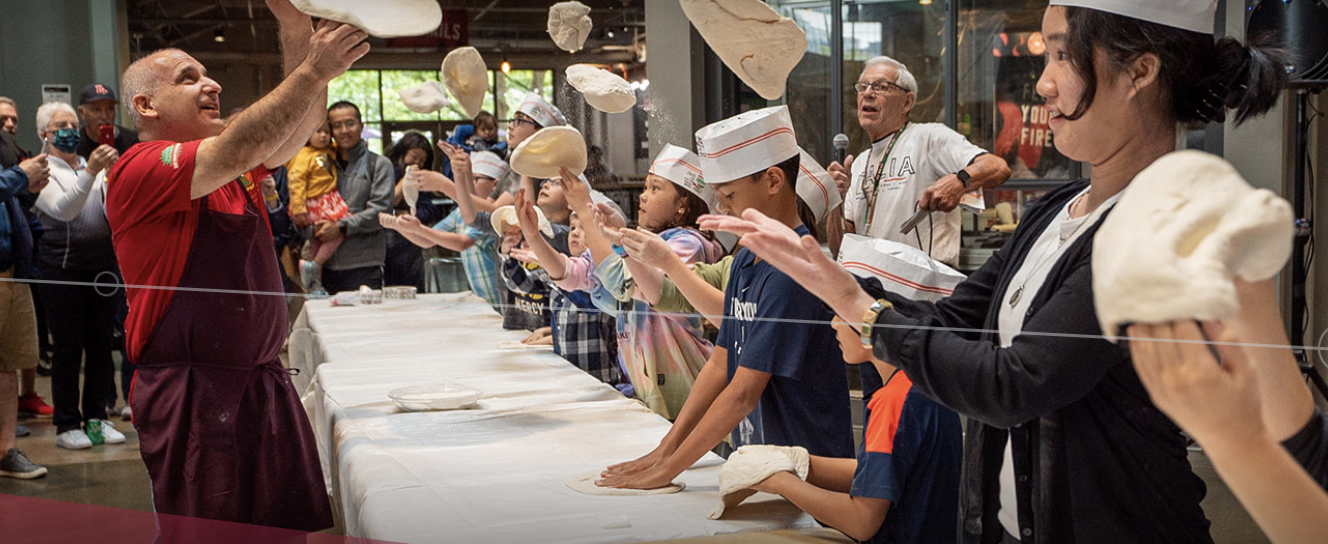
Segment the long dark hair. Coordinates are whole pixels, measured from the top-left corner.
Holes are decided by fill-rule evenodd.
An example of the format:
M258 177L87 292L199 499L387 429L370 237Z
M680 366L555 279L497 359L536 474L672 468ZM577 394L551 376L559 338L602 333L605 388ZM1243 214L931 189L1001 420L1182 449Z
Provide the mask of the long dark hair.
M388 153L387 157L392 163L394 167L401 168L400 162L411 149L422 149L426 155L425 163L423 167L428 170L433 170L435 157L432 146L427 138L418 132L413 131L409 131L394 145Z
M1258 37L1247 47L1231 37L1214 40L1212 35L1172 27L1088 8L1065 7L1068 26L1066 42L1070 63L1086 85L1084 94L1074 111L1065 117L1071 120L1080 118L1092 104L1098 84L1094 61L1095 48L1104 50L1110 63L1109 73L1118 73L1143 54L1152 53L1160 58L1160 79L1169 95L1170 113L1176 121L1191 127L1205 123L1225 121L1227 108L1234 110L1237 125L1267 111L1275 105L1287 81L1284 52L1260 46Z

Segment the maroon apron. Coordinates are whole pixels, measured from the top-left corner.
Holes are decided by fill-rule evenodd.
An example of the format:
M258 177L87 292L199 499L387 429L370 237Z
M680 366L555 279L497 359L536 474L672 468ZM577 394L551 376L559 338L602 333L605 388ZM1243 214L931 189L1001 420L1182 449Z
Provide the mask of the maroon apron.
M222 291L176 290L165 312L139 356L131 401L142 456L151 477L154 505L158 513L309 531L321 530L334 525L310 422L279 358L288 325L288 313L269 228L246 190L243 215L211 211L206 196L200 202L198 223L179 287Z

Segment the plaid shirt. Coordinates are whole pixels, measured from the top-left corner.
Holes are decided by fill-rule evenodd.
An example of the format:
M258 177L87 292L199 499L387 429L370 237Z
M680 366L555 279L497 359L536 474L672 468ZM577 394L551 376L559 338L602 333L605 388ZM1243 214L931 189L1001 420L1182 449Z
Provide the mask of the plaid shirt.
M496 258L499 239L494 235L466 225L459 209L454 209L448 216L434 226L434 230L465 235L474 240L474 245L460 252L463 267L472 291L477 295L483 298L496 308L503 304L505 296L503 287L498 281Z
M617 357L616 321L614 317L596 308L585 292L566 292L556 287L552 291L551 305L553 310L552 331L555 352L604 383L616 386L623 380Z

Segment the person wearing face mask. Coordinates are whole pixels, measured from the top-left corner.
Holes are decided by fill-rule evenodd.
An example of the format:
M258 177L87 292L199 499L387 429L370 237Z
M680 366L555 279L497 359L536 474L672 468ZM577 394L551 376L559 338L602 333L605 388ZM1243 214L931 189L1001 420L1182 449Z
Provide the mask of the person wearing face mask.
M113 388L112 339L121 284L104 205L105 172L120 156L114 147L103 145L95 149L87 161L76 154L80 140L75 110L63 102L49 102L38 109L36 119L39 139L50 142L50 183L40 192L35 207L45 232L39 240L37 267L39 278L52 282L42 286L42 302L55 347L52 369L52 394L55 408L56 446L75 450L91 448L103 439L106 444L122 444L126 438L108 421L106 393ZM89 431L98 426L101 434L85 432L84 425ZM80 395L80 366L83 370L83 383ZM97 282L111 285L98 288Z
M91 155L100 145L100 131L102 126L111 126L114 130L114 147L117 153L123 153L139 141L138 133L131 129L115 124L118 102L115 93L109 87L99 83L91 83L85 87L80 94L78 112L83 124L82 130L78 131L79 142L76 154L89 160Z
M844 232L905 243L927 252L934 259L952 266L958 265L960 240L960 212L957 207L963 194L998 187L1011 176L1006 161L967 141L962 135L940 123L913 123L909 118L916 99L917 82L906 66L890 57L878 56L867 61L853 89L857 92L857 120L872 142L871 147L856 156L848 156L843 164L835 162L827 168L843 198ZM902 234L899 227L918 210L931 211L910 234ZM838 252L839 236L831 236L831 251Z

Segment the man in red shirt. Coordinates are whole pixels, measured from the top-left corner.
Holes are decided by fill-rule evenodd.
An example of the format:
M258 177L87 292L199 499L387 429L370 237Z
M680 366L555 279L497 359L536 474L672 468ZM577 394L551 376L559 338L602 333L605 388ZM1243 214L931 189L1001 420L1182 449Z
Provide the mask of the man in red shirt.
M159 513L311 531L333 526L310 424L277 354L286 336L287 312L259 183L266 173L290 159L325 118L326 85L367 52L366 34L357 28L325 21L313 32L311 20L284 0L266 0L279 23L287 78L274 90L224 126L218 99L221 89L197 60L180 50L160 50L132 64L122 76L122 96L143 142L129 149L110 172L107 185L107 214L118 259L127 285L130 312L126 321L127 349L138 366L130 400L142 456L151 477L155 510ZM158 521L164 540L193 541L177 518L164 517Z

